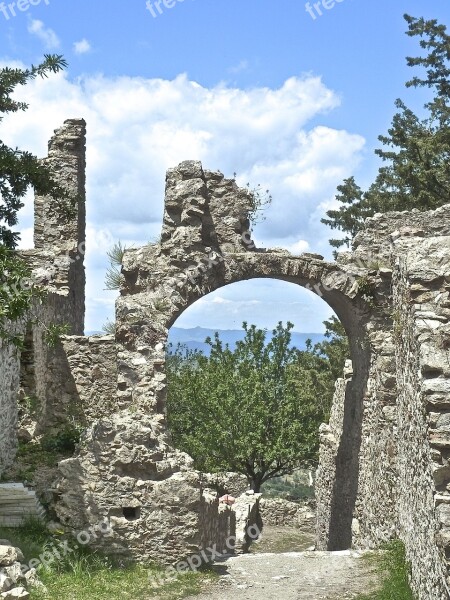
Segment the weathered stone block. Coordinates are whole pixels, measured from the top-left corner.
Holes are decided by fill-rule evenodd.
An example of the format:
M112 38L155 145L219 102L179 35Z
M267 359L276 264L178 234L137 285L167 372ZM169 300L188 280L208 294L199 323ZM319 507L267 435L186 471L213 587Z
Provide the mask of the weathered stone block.
M17 549L11 546L0 546L0 566L9 566L18 561L21 554Z
M28 600L30 597L29 593L22 587L17 587L19 588L14 588L8 591L1 594L0 595L3 598L7 600L15 600L13 599L22 600Z

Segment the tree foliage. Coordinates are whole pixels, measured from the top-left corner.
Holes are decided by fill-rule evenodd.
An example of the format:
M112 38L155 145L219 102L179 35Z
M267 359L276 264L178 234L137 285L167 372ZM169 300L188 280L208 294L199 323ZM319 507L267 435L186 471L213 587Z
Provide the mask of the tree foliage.
M48 169L39 159L30 152L12 148L0 140L0 315L0 337L10 338L5 328L7 321L15 321L23 317L29 308L33 298L42 298L42 290L36 289L30 282L30 269L15 251L21 235L12 229L18 224L18 212L23 206L23 199L30 185L38 194L51 196L55 202L55 210L59 210L62 205L68 211L67 196L64 190L54 182ZM68 65L60 55L45 55L43 63L28 69L11 68L7 67L0 70L0 123L7 114L25 110L29 107L26 103L16 100L12 96L18 86L26 85L30 81L38 77L47 77L49 73L56 73Z
M17 223L17 213L23 206L23 198L31 185L38 194L48 195L59 201L65 192L53 181L49 171L38 158L29 152L8 147L4 142L0 141L0 193L1 197L0 210L0 243L9 248L16 248L20 233L11 230ZM0 70L0 113L4 115L13 112L24 111L29 107L26 103L15 100L11 96L18 86L22 86L37 77L47 77L49 73L56 73L68 65L60 55L45 55L45 60L40 64L29 69L10 68L6 67ZM0 116L0 123L4 117Z
M314 350L315 354L324 357L327 361L332 377L333 382L341 377L346 360L350 358L350 350L347 335L343 326L337 317L333 316L328 320L323 322L326 328L324 340L314 346Z
M420 46L427 54L420 57L407 57L407 66L424 69L421 75L416 75L405 84L407 88L429 87L433 97L425 106L425 117L420 118L399 98L395 104L398 111L394 116L388 133L378 138L384 147L375 151L384 163L380 168L374 182L364 192L357 184L354 177L347 178L339 187L336 198L341 204L338 209L328 211L322 222L345 233L343 238L330 240L331 245L337 248L349 244L354 235L361 229L365 219L379 212L416 209L423 210L434 209L449 202L450 191L450 38L444 25L440 25L436 20L427 20L404 15L408 25L407 36L420 38Z
M327 353L333 344L331 339L327 347L315 347L309 342L305 352L290 347L292 323L288 323L285 328L280 321L268 342L265 331L244 323L245 338L237 343L234 350L223 344L217 333L214 340L206 339L211 349L210 356L188 351L179 346L167 358L168 390L168 421L175 445L192 456L198 469L208 472L233 471L244 474L255 491L259 491L262 484L273 477L290 473L297 467L316 464L318 449L318 430L320 423L328 418L334 386L334 378Z

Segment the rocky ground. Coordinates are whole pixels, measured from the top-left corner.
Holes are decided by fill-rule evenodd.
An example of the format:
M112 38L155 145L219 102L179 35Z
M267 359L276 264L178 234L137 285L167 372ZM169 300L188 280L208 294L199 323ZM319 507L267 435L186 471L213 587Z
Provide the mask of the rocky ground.
M255 553L230 558L215 564L214 569L219 573L219 580L201 594L188 600L266 600L348 600L356 598L362 593L366 593L376 586L375 578L365 560L357 553L352 551L336 552L307 552L273 553Z

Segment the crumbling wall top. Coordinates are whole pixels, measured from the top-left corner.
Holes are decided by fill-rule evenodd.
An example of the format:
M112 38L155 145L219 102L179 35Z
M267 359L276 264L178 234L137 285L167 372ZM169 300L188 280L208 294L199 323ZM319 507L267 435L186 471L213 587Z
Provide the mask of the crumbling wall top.
M242 236L250 228L249 215L252 205L251 193L238 187L234 179L226 179L223 174L217 171L204 170L200 161L184 161L176 167L167 171L165 205L161 242L164 250L169 253L172 247L179 248L180 246L187 251L194 252L209 247L216 249L220 247L225 251L234 252L243 250L244 246Z
M49 249L56 254L67 254L84 242L85 218L85 166L86 124L83 119L70 119L65 121L63 126L55 131L54 135L49 142L48 157L42 160L49 167L56 181L68 192L69 200L66 211L63 207L55 205L55 201L47 196L35 196L35 215L34 238L35 249ZM72 215L70 211L71 206L76 214Z

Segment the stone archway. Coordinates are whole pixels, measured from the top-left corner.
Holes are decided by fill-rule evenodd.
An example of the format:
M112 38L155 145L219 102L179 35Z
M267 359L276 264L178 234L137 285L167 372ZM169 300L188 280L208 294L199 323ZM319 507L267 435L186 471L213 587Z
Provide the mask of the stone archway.
M250 202L247 191L238 188L233 180L227 180L219 173L204 171L198 162L186 162L168 172L165 210L161 242L126 252L123 266L124 284L117 305L118 328L117 340L130 355L119 377L120 397L125 405L131 401L144 408L163 412L164 394L153 377L154 369L161 366L168 329L187 308L201 297L225 285L254 278L270 278L291 282L311 290L322 297L336 313L347 331L354 356L359 360L366 345L364 325L370 317L370 307L358 291L358 272L323 260L322 256L306 253L296 257L281 249L257 249L250 238L248 216ZM355 371L362 372L365 368L355 365Z
M296 284L311 290L322 297L335 312L347 331L354 359L353 375L346 385L344 409L343 430L337 450L332 489L326 499L326 507L323 512L326 532L322 545L330 549L348 549L352 542L351 528L359 478L358 459L361 440L362 402L370 368L370 346L367 340L365 325L371 317L370 307L358 291L357 275L335 263L327 263L320 255L308 254L293 256L281 249L268 250L255 248L249 232L248 213L250 206L248 192L238 188L233 180L226 180L221 174L204 171L200 163L187 162L168 172L164 221L160 243L127 252L122 269L125 280L117 306L118 325L117 340L121 344L119 366L119 401L123 410L133 406L136 411L162 416L160 422L164 426L166 386L164 364L168 330L178 317L194 302L209 293L231 283L256 278L271 278Z

